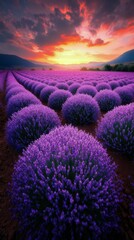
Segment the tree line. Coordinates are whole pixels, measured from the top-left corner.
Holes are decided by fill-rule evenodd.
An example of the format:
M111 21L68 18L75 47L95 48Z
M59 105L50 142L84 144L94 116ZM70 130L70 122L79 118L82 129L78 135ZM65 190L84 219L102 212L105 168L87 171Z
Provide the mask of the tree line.
M129 65L125 64L119 64L113 65L107 64L102 68L91 68L83 67L82 66L81 71L117 71L130 72L134 72L134 64L127 64Z

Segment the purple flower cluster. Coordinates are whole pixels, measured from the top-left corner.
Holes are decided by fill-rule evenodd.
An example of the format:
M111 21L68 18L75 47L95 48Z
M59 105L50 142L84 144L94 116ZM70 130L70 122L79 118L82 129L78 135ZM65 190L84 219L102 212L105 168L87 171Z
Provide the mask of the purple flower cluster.
M120 202L121 184L116 175L116 166L111 161L106 152L97 140L84 132L70 126L66 126L57 128L44 137L44 135L28 147L27 149L19 159L14 168L14 172L12 178L11 189L11 196L14 209L14 213L19 222L22 232L24 229L27 233L27 239L37 240L48 239L66 239L70 240L79 239L99 239L103 234L107 235L112 229L118 226L117 210Z
M119 95L115 92L111 90L103 90L99 92L95 95L95 99L98 103L101 110L102 111L106 112L113 109L115 107L121 105L121 99Z
M112 90L120 86L120 84L116 81L113 81L109 82L110 87L111 85Z
M41 104L41 102L33 95L29 92L27 92L26 89L24 93L15 94L17 95L13 96L12 96L8 102L6 112L7 110L7 116L10 117L12 116L12 114L19 111L23 108L32 104Z
M10 90L8 90L5 97L6 101L7 103L9 99L14 96L20 93L22 93L26 90L21 86L22 85L10 88Z
M122 101L122 105L125 105L133 102L134 100L134 96L132 91L131 88L130 88L127 86L122 86L124 87L119 87L115 89L115 92L118 93Z
M20 152L25 148L33 141L39 138L42 134L46 134L50 132L54 127L60 126L60 121L58 115L51 109L42 105L33 105L26 107L21 110L18 112L12 115L11 119L8 122L6 128L6 134L7 140L9 144L10 145L19 152Z
M47 86L43 89L42 90L40 94L40 97L41 101L45 102L46 103L47 103L49 98L50 94L57 90L57 87L53 86Z
M95 87L87 85L82 85L84 86L79 87L77 91L77 93L82 94L80 93L84 94L87 94L93 97L96 95L97 91Z
M74 94L78 91L77 90L80 86L80 84L78 83L72 83L69 87L69 91L73 94Z
M48 106L53 109L57 111L61 110L62 108L62 106L68 98L72 96L72 95L69 91L63 90L57 90L53 92L49 97L48 102Z
M134 153L134 102L130 104L125 106L120 106L108 112L104 117L100 123L98 127L97 135L99 139L102 139L106 145L112 148L125 153L130 154Z
M45 88L45 84L42 84L40 83L36 85L33 92L37 97L39 97L42 90L43 89Z
M111 88L109 84L104 82L100 83L99 82L96 86L96 89L99 91L103 90L108 89L110 90Z
M68 90L68 84L66 83L60 83L56 84L56 87L60 89L67 90Z
M63 118L65 119L67 123L70 123L74 125L86 125L97 121L100 115L100 110L97 102L91 96L84 94L78 94L74 96L73 96L66 100L67 101L63 104L62 111Z

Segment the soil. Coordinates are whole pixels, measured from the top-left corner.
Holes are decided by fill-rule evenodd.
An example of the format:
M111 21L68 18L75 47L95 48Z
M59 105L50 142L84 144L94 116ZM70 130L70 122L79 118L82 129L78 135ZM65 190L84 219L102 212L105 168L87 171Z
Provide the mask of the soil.
M7 120L5 111L6 107L4 99L4 92L0 94L0 102L3 104L2 109L0 109L0 184L1 182L0 191L0 240L16 240L21 239L25 240L25 237L20 236L19 231L17 223L13 218L11 212L11 207L10 198L8 193L9 187L9 183L11 180L12 173L13 171L14 165L18 158L18 154L12 149L8 145L6 141L5 134L5 128ZM109 240L134 240L134 222L132 219L129 207L130 201L130 197L134 197L134 190L131 185L132 181L134 184L134 162L131 156L129 157L115 151L108 149L108 153L116 164L119 166L117 170L119 177L123 180L124 184L124 189L123 191L125 195L125 199L121 205L119 211L119 215L121 218L121 229L120 233L113 233L109 238ZM95 130L98 124L92 124L88 126L79 127L79 128L95 136ZM65 122L62 118L60 111L58 114L62 121L63 126Z

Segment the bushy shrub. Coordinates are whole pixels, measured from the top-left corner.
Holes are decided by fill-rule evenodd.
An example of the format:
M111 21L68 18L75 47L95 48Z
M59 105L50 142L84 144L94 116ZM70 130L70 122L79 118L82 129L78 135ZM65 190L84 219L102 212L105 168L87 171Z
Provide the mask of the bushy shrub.
M80 86L80 84L78 83L74 83L69 86L69 91L73 94L74 94L78 91L77 90Z
M32 81L27 81L27 83L25 85L26 89L31 90L32 84L33 84Z
M52 108L53 109L58 111L62 109L62 106L65 101L70 97L73 95L68 91L64 90L56 90L56 91L52 93L49 97L48 102L48 106Z
M130 104L125 106L121 106L117 107L106 114L100 123L98 127L97 136L104 141L105 144L110 147L119 151L124 152L128 154L132 154L134 151L134 103L132 103Z
M96 86L96 89L99 91L103 90L108 89L110 90L111 88L109 84L104 82L100 83L99 82Z
M58 83L55 81L51 81L49 84L49 86L54 86Z
M102 111L106 112L113 109L115 107L121 105L121 99L119 95L115 92L111 90L103 90L99 92L95 95L95 99L98 103L101 110Z
M35 96L30 93L28 93L27 91L24 93L20 93L16 95L11 97L9 103L8 101L6 112L7 110L7 116L10 117L11 117L12 114L22 109L23 108L32 104L41 104L41 103Z
M104 234L106 236L111 230L117 226L117 211L120 200L121 185L115 172L116 168L115 164L111 162L107 154L98 141L91 136L70 126L56 128L44 137L44 135L32 144L28 148L19 159L15 166L12 178L11 191L11 197L14 208L14 213L18 220L22 231L27 232L27 239L56 239L100 239L100 236Z
M133 102L134 101L134 97L133 93L129 87L125 86L121 87L119 87L114 90L114 91L118 93L122 101L122 105L125 105Z
M31 89L29 90L33 93L34 93L36 86L37 88L37 83L36 82L32 82Z
M68 90L68 84L64 83L58 83L56 86L57 88L65 90Z
M72 80L68 80L67 83L69 86L74 83L73 82Z
M96 122L99 117L100 113L100 110L97 102L90 96L83 94L77 94L77 95L70 97L63 105L62 110L62 114L67 123L70 123L74 125L81 125L88 124L94 122Z
M84 86L79 87L77 91L77 93L82 94L80 93L84 94L87 94L93 97L96 95L97 91L95 87L87 85L82 85Z
M40 94L40 93L42 90L43 89L46 87L46 84L43 84L39 83L39 85L38 83L34 89L34 93L38 98Z
M8 91L7 92L5 97L6 101L7 103L9 99L13 96L18 95L16 94L21 93L25 91L26 90L22 87L18 86L19 87L14 87L12 88Z
M120 86L120 84L116 81L113 81L109 82L110 87L111 85L112 90Z
M7 124L6 131L7 140L9 144L10 145L19 152L20 152L25 148L33 141L39 138L42 134L46 134L55 127L60 125L60 121L58 115L51 109L45 106L41 105L32 105L22 109L22 110L14 114Z
M40 94L40 97L41 101L45 102L46 104L48 101L48 99L51 93L53 93L56 89L57 91L57 87L53 86L47 86L43 89L42 90Z
M130 89L130 90L133 95L133 100L134 98L134 83L132 83L126 86Z

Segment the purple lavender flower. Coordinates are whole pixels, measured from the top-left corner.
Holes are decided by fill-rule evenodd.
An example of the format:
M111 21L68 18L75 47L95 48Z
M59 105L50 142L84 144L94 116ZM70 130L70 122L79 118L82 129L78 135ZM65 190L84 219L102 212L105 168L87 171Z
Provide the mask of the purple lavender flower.
M27 91L23 92L25 93L21 93L14 95L16 96L12 96L8 102L6 112L7 110L7 116L10 117L12 116L12 114L19 111L23 108L32 104L41 104L41 102L33 95L29 92Z
M131 104L124 106L120 106L108 112L104 117L100 123L98 127L97 135L99 139L102 139L106 145L110 147L119 151L124 152L128 154L132 154L134 151L134 103L131 103Z
M78 83L74 83L69 86L69 91L73 94L74 94L78 91L77 90L80 86L80 84Z
M68 91L64 90L57 90L53 92L49 97L48 102L48 106L53 109L57 111L61 110L62 108L62 106L67 99L73 95Z
M108 89L110 90L111 88L109 84L104 82L100 83L99 82L96 86L96 89L99 91L103 90Z
M58 115L51 109L42 105L32 105L22 109L22 110L12 115L12 117L8 122L6 128L6 134L7 140L9 144L10 145L19 152L20 152L25 148L33 141L39 138L42 134L46 134L50 132L53 128L58 126L60 125L60 121Z
M13 96L17 95L19 93L24 93L25 91L24 87L20 86L16 86L11 88L9 88L11 89L6 92L6 96L5 97L7 103L9 99Z
M113 81L109 82L110 87L111 85L112 90L120 86L120 84L116 81Z
M68 84L66 83L58 83L56 86L57 88L65 90L68 90Z
M43 89L42 90L40 94L40 97L41 101L45 102L46 104L48 101L48 99L51 93L53 93L56 89L57 91L57 87L53 86L47 86Z
M115 171L117 167L111 161L106 152L98 141L91 136L82 131L70 126L66 126L57 128L44 137L44 135L27 148L19 159L14 168L14 172L12 177L11 192L11 196L14 209L14 213L19 222L22 231L27 232L27 239L37 240L48 239L52 239L56 240L61 239L71 240L78 239L99 239L103 234L107 235L112 229L118 226L118 220L117 211L120 201L121 185L118 179Z
M94 99L95 97L95 99L98 103L101 110L102 111L106 112L113 109L115 107L121 105L121 99L119 95L115 92L111 90L103 90L99 92L95 95Z
M122 86L124 87L119 87L114 90L114 91L118 93L122 101L122 105L125 105L133 102L134 101L134 97L133 92L128 86Z
M35 86L34 90L34 94L38 97L39 97L42 90L43 89L46 87L46 84L43 84L39 83Z
M77 93L82 94L80 93L84 94L87 94L93 97L96 95L97 91L95 87L87 85L82 85L82 86L78 88Z
M63 105L62 110L62 114L67 123L70 123L74 125L80 125L89 124L93 122L96 122L99 117L100 113L100 110L97 102L91 96L84 94L77 94L77 95L70 97Z

